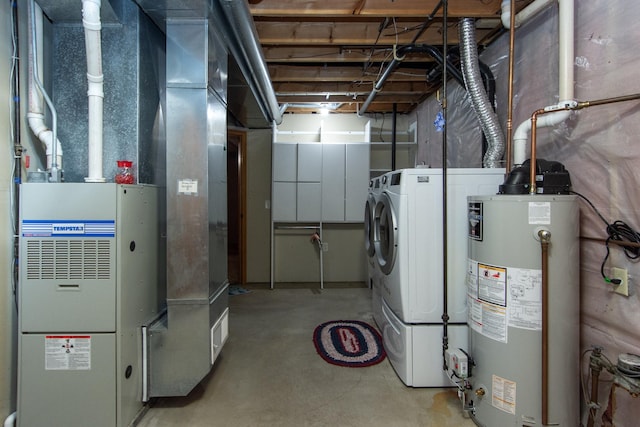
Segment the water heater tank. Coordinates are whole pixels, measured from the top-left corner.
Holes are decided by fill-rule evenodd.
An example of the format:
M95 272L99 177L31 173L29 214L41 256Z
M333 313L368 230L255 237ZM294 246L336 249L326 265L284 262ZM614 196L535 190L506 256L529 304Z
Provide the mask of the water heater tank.
M473 405L472 416L477 425L488 427L553 425L574 427L579 423L579 210L576 197L568 195L493 195L468 197L469 235L469 255L467 275L470 336L470 354L475 362L471 380ZM540 242L548 239L545 255ZM547 297L543 292L543 283L546 283Z

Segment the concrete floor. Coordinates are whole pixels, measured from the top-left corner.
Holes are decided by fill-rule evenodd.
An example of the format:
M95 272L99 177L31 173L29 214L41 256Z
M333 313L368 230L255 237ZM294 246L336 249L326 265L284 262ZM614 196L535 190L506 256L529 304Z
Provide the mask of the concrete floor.
M362 287L333 289L283 288L248 287L250 293L230 297L230 336L210 375L185 398L159 398L139 422L139 427L184 426L354 426L419 426L423 427L474 426L474 422L463 417L454 389L414 389L406 386L399 380L388 361L367 368L347 368L328 364L317 355L312 340L313 329L320 323L331 320L362 320L374 325L371 310L370 290Z

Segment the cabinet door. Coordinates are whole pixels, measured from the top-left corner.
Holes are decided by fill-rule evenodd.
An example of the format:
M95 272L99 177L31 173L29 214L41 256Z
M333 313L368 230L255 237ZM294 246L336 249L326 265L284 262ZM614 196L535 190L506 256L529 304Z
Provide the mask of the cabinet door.
M332 222L342 222L345 218L344 214L345 198L345 144L323 144L322 159L322 217L323 221Z
M322 144L318 143L298 143L297 168L297 182L321 182L322 154Z
M319 222L321 217L321 185L319 182L315 183L299 182L297 185L297 222Z
M291 222L296 221L296 194L297 190L295 182L273 182L272 209L273 221Z
M346 144L346 175L345 198L345 221L363 221L363 211L367 196L367 192L369 179L369 144Z
M274 143L272 152L273 158L273 181L291 182L295 182L297 178L296 176L297 170L297 144L287 143Z

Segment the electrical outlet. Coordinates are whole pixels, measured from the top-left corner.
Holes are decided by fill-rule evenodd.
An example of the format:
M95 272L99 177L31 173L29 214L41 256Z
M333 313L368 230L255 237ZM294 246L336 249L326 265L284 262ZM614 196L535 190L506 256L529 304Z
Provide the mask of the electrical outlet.
M328 252L329 250L329 246L328 242L323 242L322 245L322 251L324 252Z
M613 267L611 270L611 279L618 279L622 282L618 285L614 284L612 289L617 293L625 296L629 296L628 277L628 273L627 269Z

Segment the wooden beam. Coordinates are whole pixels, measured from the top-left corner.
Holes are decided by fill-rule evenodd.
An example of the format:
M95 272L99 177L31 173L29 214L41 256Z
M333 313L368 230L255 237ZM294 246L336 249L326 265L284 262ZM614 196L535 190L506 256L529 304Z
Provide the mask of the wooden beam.
M432 12L439 0L395 0L391 2L387 0L367 0L363 2L359 0L308 0L303 2L295 0L264 0L258 4L250 5L250 10L253 16L322 16L326 17L353 16L384 17L426 17ZM450 18L456 18L473 16L478 17L494 17L500 12L501 0L449 0L448 10ZM442 17L441 9L436 16ZM529 4L532 0L525 2Z
M325 67L303 66L305 67L282 65L269 65L268 67L272 82L297 82L320 81L332 81L336 82L345 81L352 81L375 82L378 77L378 70L374 68L364 73L361 67L349 67L337 66ZM403 69L399 68L387 79L390 81L423 81L425 78L425 70Z
M397 23L380 31L378 23L355 23L339 22L335 23L319 22L275 22L261 21L256 23L256 28L262 45L287 45L291 46L300 45L341 45L362 46L367 45L386 46L410 44L419 30L422 23L418 22ZM436 23L427 28L423 34L419 37L416 43L435 45L442 45L442 23ZM449 27L447 36L450 44L459 44L457 24ZM492 30L488 29L478 29L477 34L477 40L484 37Z
M268 63L289 63L293 62L302 63L355 63L359 62L363 63L370 62L378 63L382 62L389 61L392 54L392 49L374 49L360 48L326 47L307 47L288 46L284 47L267 47L263 48L263 52L265 59ZM413 54L405 56L405 62L429 63L434 61L431 57L419 54Z
M369 94L373 88L373 82L326 82L310 81L308 82L274 82L273 86L277 96L281 94L299 93L304 94L320 93L327 94L354 94L358 95ZM404 82L387 81L384 86L384 92L397 94L401 95L417 93L422 93L426 91L430 91L434 88L423 81L419 82Z

